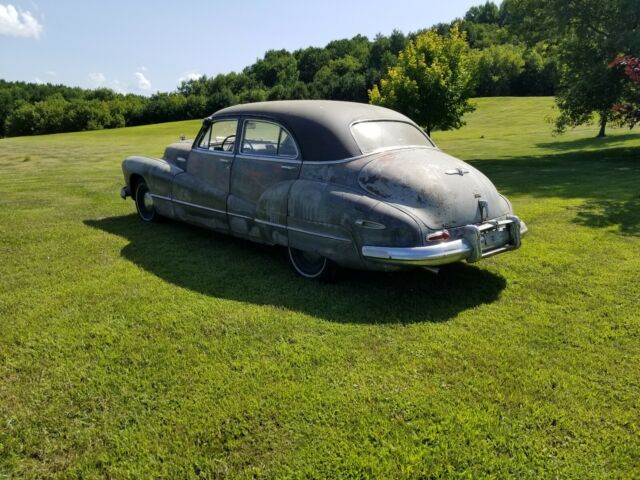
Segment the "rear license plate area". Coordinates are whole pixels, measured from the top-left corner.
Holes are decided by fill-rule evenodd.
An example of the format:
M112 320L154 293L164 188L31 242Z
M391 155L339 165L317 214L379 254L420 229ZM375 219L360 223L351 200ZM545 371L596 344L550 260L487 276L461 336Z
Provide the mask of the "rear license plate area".
M509 243L511 236L509 230L506 226L501 226L495 229L488 230L481 232L481 244L482 250L492 249L503 246Z

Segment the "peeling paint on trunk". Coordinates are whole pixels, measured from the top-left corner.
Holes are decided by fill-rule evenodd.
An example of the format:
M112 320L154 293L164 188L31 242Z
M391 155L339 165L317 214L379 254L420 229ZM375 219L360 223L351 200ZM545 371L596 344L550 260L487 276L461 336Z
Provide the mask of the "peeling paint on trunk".
M432 229L465 225L482 222L479 201L486 202L490 219L509 214L509 205L499 194L494 186L481 172L467 164L436 149L407 149L383 155L369 162L361 171L358 180L360 186L367 192L416 216Z

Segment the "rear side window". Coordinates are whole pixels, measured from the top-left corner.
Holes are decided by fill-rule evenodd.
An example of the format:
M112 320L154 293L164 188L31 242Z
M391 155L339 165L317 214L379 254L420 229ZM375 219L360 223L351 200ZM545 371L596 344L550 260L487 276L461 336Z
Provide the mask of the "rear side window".
M351 128L354 137L363 154L369 153L379 149L395 147L410 146L425 146L432 147L433 145L424 133L412 124L396 121L367 121L353 124Z
M200 140L198 147L209 150L232 152L234 150L237 125L238 121L234 119L232 120L222 120L213 122Z
M286 130L279 125L271 122L253 120L249 120L245 122L241 152L245 154L254 155L293 158L298 158L298 150L295 142L287 130Z

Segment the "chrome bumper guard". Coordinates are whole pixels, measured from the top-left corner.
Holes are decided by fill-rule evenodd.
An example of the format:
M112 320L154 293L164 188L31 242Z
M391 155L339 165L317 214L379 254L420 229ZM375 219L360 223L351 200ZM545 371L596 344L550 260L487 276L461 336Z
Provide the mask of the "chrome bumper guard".
M454 239L428 246L399 248L393 247L362 246L362 256L368 260L398 265L437 266L464 260L470 263L501 253L519 248L521 244L521 239L528 231L526 224L513 214L502 220L490 221L481 225L469 225L453 230L457 234Z
M122 199L126 199L127 197L131 196L131 192L129 187L127 186L124 187L123 186L120 192L120 195Z

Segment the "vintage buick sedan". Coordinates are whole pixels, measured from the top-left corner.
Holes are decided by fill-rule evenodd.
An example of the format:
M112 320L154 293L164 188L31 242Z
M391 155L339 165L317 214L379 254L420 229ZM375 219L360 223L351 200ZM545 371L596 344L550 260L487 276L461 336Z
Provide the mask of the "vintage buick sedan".
M471 166L439 150L419 126L405 116L388 109L365 104L329 101L280 101L239 105L223 109L206 118L194 141L184 141L167 146L163 159L135 156L125 159L122 166L126 184L120 196L133 198L140 218L147 222L167 217L266 244L286 247L292 267L305 278L331 279L338 266L358 269L387 270L418 266L432 268L457 261L475 262L486 257L519 248L527 227L513 212L511 204L482 173Z

